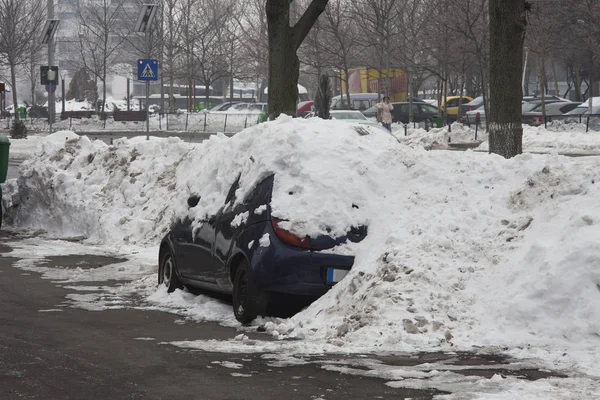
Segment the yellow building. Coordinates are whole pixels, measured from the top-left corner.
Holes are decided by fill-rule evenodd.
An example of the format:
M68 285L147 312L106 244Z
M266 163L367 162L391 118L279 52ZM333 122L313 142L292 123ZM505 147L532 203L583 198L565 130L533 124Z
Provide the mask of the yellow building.
M381 93L382 97L387 94L392 102L399 102L406 101L407 97L407 78L405 73L401 69L395 68L390 68L388 74L388 70L384 68L380 69L365 67L353 68L349 70L349 77L348 81L350 94L357 93ZM346 83L345 85L346 76L343 70L341 73L342 86L341 91L342 95L346 95Z

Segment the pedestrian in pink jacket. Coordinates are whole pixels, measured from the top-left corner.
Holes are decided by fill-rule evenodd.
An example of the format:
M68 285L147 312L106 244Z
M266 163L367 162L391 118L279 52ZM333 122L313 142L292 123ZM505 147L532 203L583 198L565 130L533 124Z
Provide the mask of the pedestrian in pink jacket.
M380 112L380 120L383 126L391 132L392 116L391 112L394 108L390 101L389 97L385 96L382 103L377 103L376 106Z

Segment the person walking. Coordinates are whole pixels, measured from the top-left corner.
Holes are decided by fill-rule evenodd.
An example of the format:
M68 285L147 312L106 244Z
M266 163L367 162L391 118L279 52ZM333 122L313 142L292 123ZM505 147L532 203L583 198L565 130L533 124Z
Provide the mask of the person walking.
M383 126L391 132L392 116L391 112L394 108L390 101L389 97L385 96L382 103L377 103L376 106L380 113L380 120Z

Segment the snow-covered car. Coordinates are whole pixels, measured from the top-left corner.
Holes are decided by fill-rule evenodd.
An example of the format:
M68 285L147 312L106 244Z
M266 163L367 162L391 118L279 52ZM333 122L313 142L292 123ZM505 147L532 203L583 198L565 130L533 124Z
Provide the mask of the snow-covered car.
M158 279L170 292L185 285L232 294L234 315L241 323L248 323L258 316L268 314L271 293L283 293L310 296L321 296L346 275L353 265L354 257L323 252L347 241L358 242L366 237L366 227L353 228L344 235L336 237L325 235L313 238L294 234L286 221L273 216L271 201L275 176L270 175L259 183L248 195L241 199L235 198L241 182L238 178L229 189L223 205L214 215L206 215L199 224L189 220L179 220L165 237L160 245ZM190 209L196 208L201 198L197 195L191 195L187 202Z
M259 315L268 315L273 294L299 295L317 297L325 293L345 276L352 267L354 260L353 254L328 251L334 248L362 241L366 237L368 220L360 210L360 201L351 199L362 194L350 182L329 190L326 198L317 194L318 188L330 187L333 183L327 174L310 178L310 182L302 183L302 178L290 178L301 165L317 166L309 160L301 160L291 172L278 161L269 168L271 153L262 148L246 149L251 156L247 164L239 164L239 156L226 153L211 154L218 159L219 167L211 166L212 171L205 171L203 165L210 160L191 160L188 167L196 169L187 185L189 197L180 198L174 223L160 244L158 282L171 292L185 285L232 295L234 316L242 323L248 323ZM356 120L326 121L315 118L310 121L295 119L298 123L285 125L269 124L265 125L273 135L290 126L297 127L313 146L328 146L320 142L333 136L337 142L340 137L351 139L347 146L358 143L378 151L381 146L390 146L390 138L381 128L371 129L366 125L349 127ZM215 185L212 175L217 168L230 178L235 176L232 183ZM355 158L360 156L359 152L345 152L341 157ZM249 130L239 133L251 141L253 131Z

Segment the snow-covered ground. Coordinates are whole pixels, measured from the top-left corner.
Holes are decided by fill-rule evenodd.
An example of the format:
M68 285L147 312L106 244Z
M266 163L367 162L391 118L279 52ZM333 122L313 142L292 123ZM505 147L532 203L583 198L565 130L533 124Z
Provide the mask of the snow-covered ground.
M188 144L176 138L117 140L112 146L64 131L39 139L38 150L20 166L20 179L3 185L10 218L17 227L46 230L49 235L61 237L85 236L84 244L27 239L13 254L24 259L18 267L40 272L62 284L110 277L128 280L116 288L102 288L103 294L84 292L70 299L73 305L93 309L127 307L127 295L142 296L148 308L161 309L195 320L208 320L239 328L243 333L229 341L179 341L175 346L212 351L276 353L283 361L294 362L296 356L328 352L353 354L426 351L469 351L507 354L520 360L520 366L551 369L569 376L529 382L499 375L491 379L467 378L432 363L419 372L400 367L370 365L367 369L349 367L342 372L379 376L389 381L389 386L430 387L456 392L446 399L597 399L600 392L600 240L600 164L596 157L560 157L556 151L600 151L600 133L525 128L524 149L542 149L547 155L525 154L509 160L482 152L427 151L422 146L470 139L471 131L456 124L449 134L446 129L402 132L398 141L377 129L363 137L344 122L283 118L256 126L231 137L217 135L200 144ZM357 257L351 273L318 301L291 319L258 319L253 326L263 325L276 341L247 340L228 306L214 299L181 291L170 294L155 285L157 245L174 215L186 215L185 202L191 192L203 195L195 218L220 208L225 191L242 171L239 199L262 177L275 171L274 213L290 222L289 228L299 234L318 235L326 226L339 233L359 224L369 224L367 239L331 250ZM46 255L92 252L125 255L130 261L92 271L45 270L35 264ZM12 151L26 153L34 147L14 140Z

